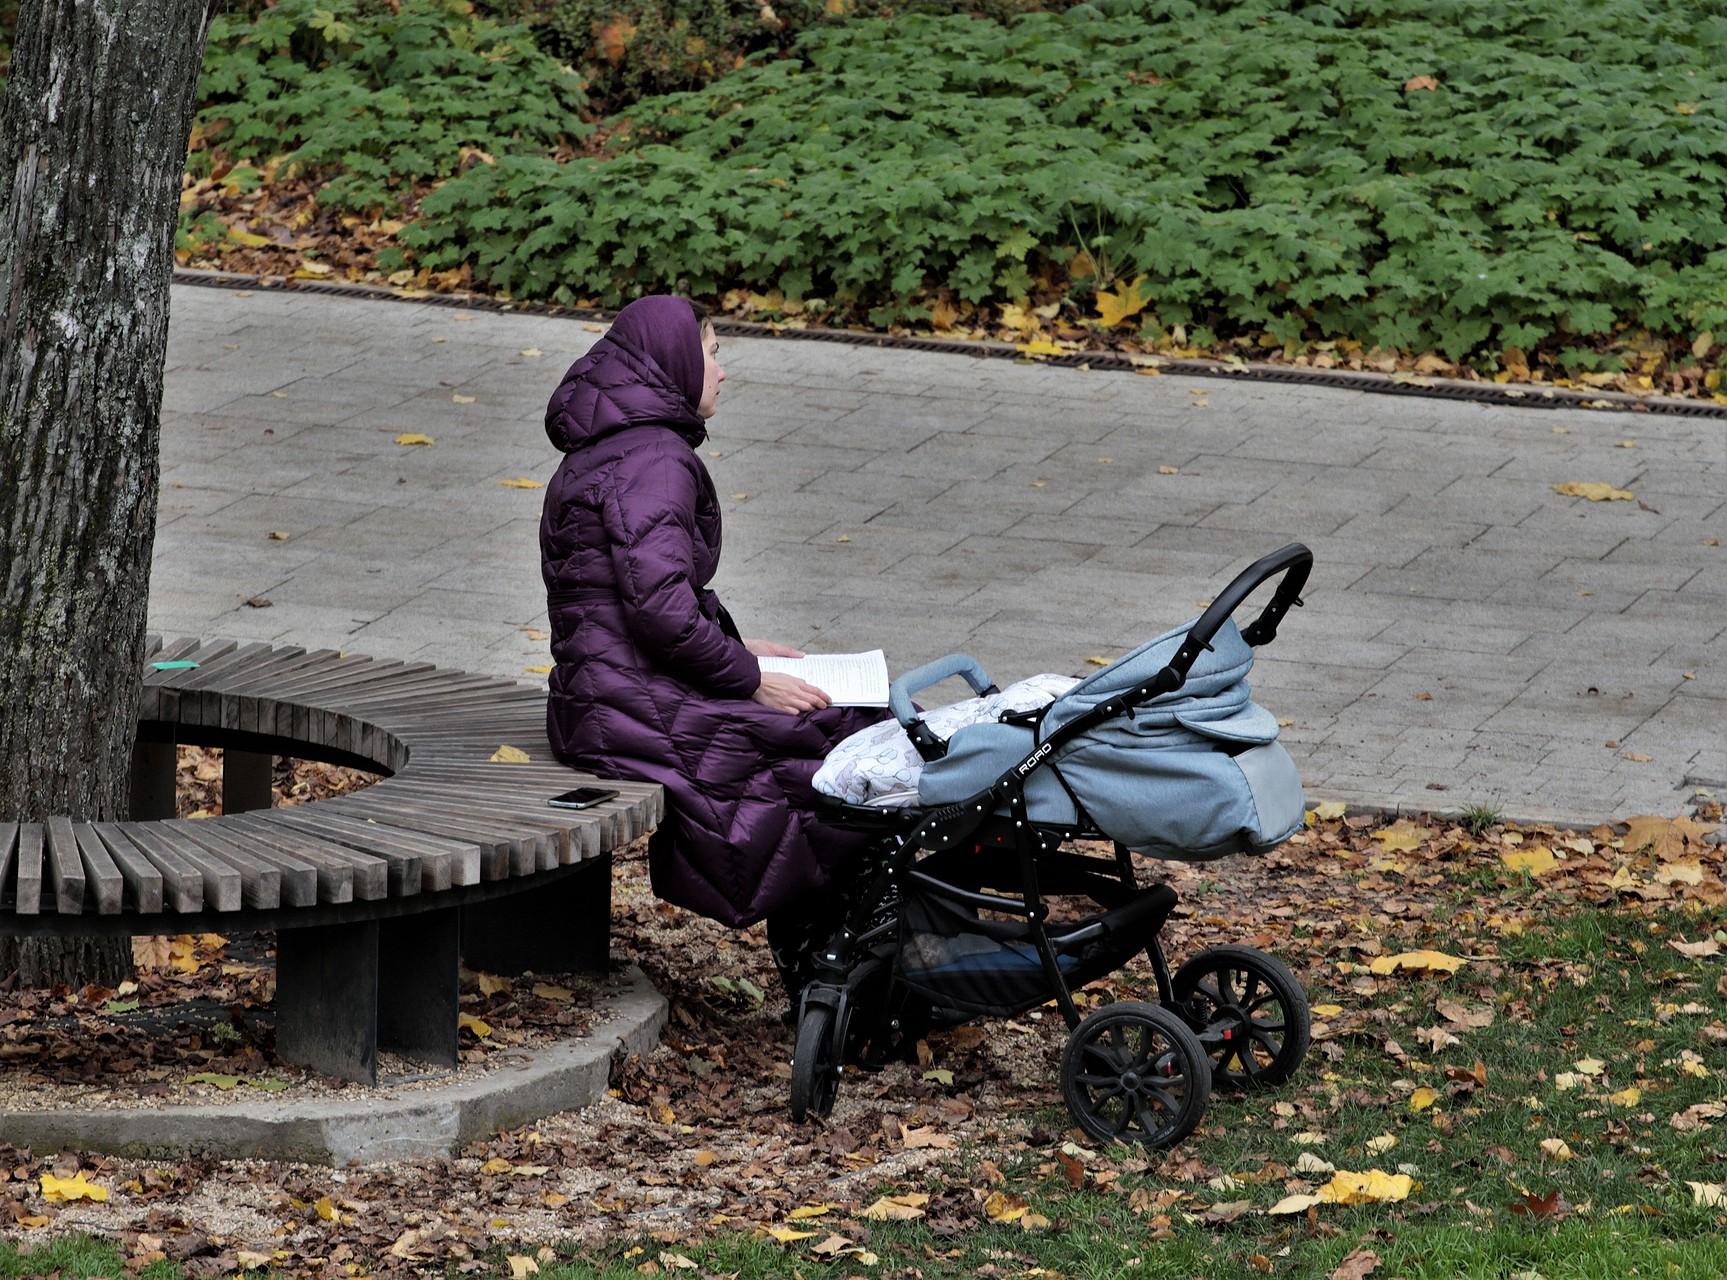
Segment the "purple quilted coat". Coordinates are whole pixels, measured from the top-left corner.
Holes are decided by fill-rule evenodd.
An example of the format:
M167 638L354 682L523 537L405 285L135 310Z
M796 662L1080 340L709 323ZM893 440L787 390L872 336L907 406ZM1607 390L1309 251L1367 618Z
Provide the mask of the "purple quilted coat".
M695 450L707 434L697 410L704 382L700 327L686 299L644 297L623 310L605 336L569 370L547 406L546 427L551 442L566 455L547 491L541 528L542 565L553 634L547 736L560 759L603 776L653 781L666 788L669 815L649 846L652 884L659 897L735 926L747 925L821 887L839 863L859 848L858 838L815 821L811 779L823 756L844 737L880 717L880 712L841 708L794 715L749 701L760 682L760 669L709 586L721 552L721 516L711 478Z

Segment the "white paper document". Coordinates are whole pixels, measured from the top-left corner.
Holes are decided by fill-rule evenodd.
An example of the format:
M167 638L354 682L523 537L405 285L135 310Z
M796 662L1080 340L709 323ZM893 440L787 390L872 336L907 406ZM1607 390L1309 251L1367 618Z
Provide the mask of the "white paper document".
M889 681L884 651L878 650L852 654L808 655L802 658L763 657L758 659L762 671L791 674L824 691L836 706L886 707L888 701Z

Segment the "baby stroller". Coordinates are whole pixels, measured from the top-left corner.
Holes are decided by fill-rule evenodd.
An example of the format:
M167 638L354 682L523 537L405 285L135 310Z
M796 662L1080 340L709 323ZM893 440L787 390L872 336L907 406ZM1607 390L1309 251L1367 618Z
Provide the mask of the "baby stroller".
M1270 642L1312 570L1311 551L1294 543L1248 567L1199 618L1111 664L1042 708L960 728L946 743L925 726L910 697L958 674L981 696L998 692L976 662L960 654L936 660L894 681L888 703L924 761L914 804L896 809L833 801L823 811L828 821L878 837L841 891L845 922L814 958L814 976L799 999L791 1085L792 1119L828 1114L846 1072L877 1067L930 1031L981 1016L1010 1016L1054 1000L1071 1031L1059 1066L1063 1096L1080 1127L1094 1139L1166 1148L1193 1132L1215 1087L1264 1087L1288 1080L1305 1056L1311 1030L1307 999L1295 977L1275 958L1245 946L1211 947L1171 972L1158 937L1178 898L1168 884L1137 885L1131 854L1202 861L1238 852L1266 852L1301 827L1305 807L1295 767L1277 740L1276 720L1249 700L1244 679L1255 646ZM1156 977L1158 1002L1116 1001L1082 1015L1073 991L1117 969L1144 950ZM1259 586L1280 575L1274 594L1252 625L1240 631L1230 617ZM1052 916L1051 898L1086 904L1078 919ZM1081 840L1113 843L1113 858L1067 847Z

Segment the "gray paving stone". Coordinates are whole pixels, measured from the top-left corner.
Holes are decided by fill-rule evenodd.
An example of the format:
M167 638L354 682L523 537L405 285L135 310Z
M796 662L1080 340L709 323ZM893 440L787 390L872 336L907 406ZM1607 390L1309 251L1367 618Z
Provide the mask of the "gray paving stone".
M1307 597L1253 672L1254 693L1283 720L1311 795L1420 810L1480 803L1579 820L1678 810L1691 777L1727 778L1721 657L1727 614L1720 535L1727 518L1721 426L1709 420L1491 406L1221 378L1147 377L824 342L724 339L728 378L706 453L725 507L727 552L718 584L749 632L834 649L885 647L896 671L950 651L970 651L1004 680L1048 670L1083 673L1197 612L1240 567L1293 537L1313 545L1318 561ZM542 491L500 487L505 478L547 479L559 461L540 428L545 401L565 367L599 337L586 322L298 294L175 289L151 623L160 630L369 650L524 678L546 655L520 628L546 622L535 540ZM1657 511L1564 498L1551 485L1576 478L1624 482ZM434 436L431 449L394 446L404 429Z

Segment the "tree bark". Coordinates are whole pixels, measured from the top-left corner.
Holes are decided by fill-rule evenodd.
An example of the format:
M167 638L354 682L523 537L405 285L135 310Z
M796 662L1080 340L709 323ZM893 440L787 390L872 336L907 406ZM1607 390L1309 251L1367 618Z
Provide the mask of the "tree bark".
M25 0L16 32L0 127L0 818L124 818L139 693L159 474L158 439L176 213L207 28L219 0ZM108 981L112 972L71 973L78 944L58 947L67 967L20 966L17 955L0 952L0 975L30 967L38 976ZM123 939L107 950L129 967Z

